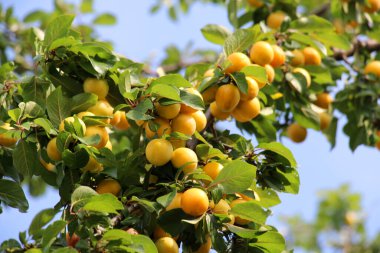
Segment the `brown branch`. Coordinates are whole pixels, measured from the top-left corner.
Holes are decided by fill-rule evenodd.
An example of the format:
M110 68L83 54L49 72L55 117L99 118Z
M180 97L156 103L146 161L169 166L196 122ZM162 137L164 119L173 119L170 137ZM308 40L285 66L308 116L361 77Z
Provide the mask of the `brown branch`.
M364 49L370 52L379 51L380 49L380 43L375 40L370 39L365 41L362 41L355 39L352 45L352 48L346 51L337 49L333 49L334 53L333 57L337 60L343 60L347 58L348 57L353 56L356 52L361 50Z
M330 2L328 2L323 5L317 8L313 11L311 13L318 16L323 16L330 8Z

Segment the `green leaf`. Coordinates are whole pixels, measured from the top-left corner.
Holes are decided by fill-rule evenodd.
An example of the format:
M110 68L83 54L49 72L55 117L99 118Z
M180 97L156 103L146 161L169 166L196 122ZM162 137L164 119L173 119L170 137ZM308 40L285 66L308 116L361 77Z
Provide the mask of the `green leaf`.
M72 205L78 205L79 203L83 206L90 198L98 194L96 191L91 188L87 186L78 186L74 191L71 196L71 201Z
M80 9L81 13L89 13L93 12L93 0L82 0L80 7Z
M160 215L158 219L158 224L162 229L170 234L170 235L175 236L179 235L183 230L190 226L191 225L185 222L182 222L182 220L188 220L193 219L195 218L183 212L181 208L177 208L169 211L167 211Z
M81 93L72 97L71 106L71 112L74 113L78 113L84 111L85 111L90 107L96 104L96 103L98 99L96 95L91 93Z
M97 212L108 213L113 213L117 214L118 210L122 210L124 207L122 203L113 195L108 193L104 194L96 195L90 198L83 208L84 210Z
M295 168L297 165L296 161L291 151L286 147L282 144L278 142L273 142L269 143L261 143L257 146L255 147L257 148L271 151L283 157L289 161L291 167Z
M151 93L159 96L162 97L174 100L179 101L181 100L180 96L180 92L178 88L172 85L162 84L157 84L153 86L151 90Z
M103 13L96 17L93 22L94 24L103 25L112 25L116 24L116 20L115 16L109 13Z
M67 117L70 116L71 111L70 100L66 97L63 96L61 87L59 87L55 90L48 96L47 101L47 109L48 115L50 119L54 126L58 126L62 120L63 120Z
M224 48L224 52L226 56L227 56L235 52L242 52L248 48L254 43L255 35L253 31L249 30L237 30L225 40Z
M204 110L204 103L202 98L197 95L194 94L186 91L187 90L180 90L180 95L182 103L191 107L198 110Z
M161 196L155 200L163 207L166 207L171 203L174 198L176 194L177 193L175 189L172 189L174 190L169 193L165 195Z
M35 235L40 232L41 229L53 219L58 212L54 209L52 208L48 208L50 209L45 209L39 212L33 219L30 226L28 231L29 235Z
M249 220L259 224L265 224L267 218L269 214L269 212L265 211L260 205L253 201L246 201L248 202L244 202L234 205L232 208L230 212L231 213L236 216L238 216L243 219Z
M140 246L143 248L143 252L156 253L158 253L157 248L153 242L148 236L142 235L131 235L132 243L132 245Z
M60 15L53 19L48 25L45 31L44 43L46 46L50 45L53 41L59 38L64 37L69 33L70 28L75 16L73 15Z
M184 87L192 87L191 83L182 76L183 75L177 74L170 74L163 76L156 79L152 82L150 87L154 87L154 85L159 84L164 84L171 85L175 86L179 88Z
M244 74L240 72L236 72L231 74L232 79L234 80L240 91L247 95L248 92L248 84L247 82Z
M24 140L20 140L17 144L15 150L14 148L13 157L13 164L16 170L20 173L26 177L33 174L34 169L36 165L37 157L37 148L35 144L27 142Z
M52 251L52 253L77 253L79 252L75 249L71 247L62 247L64 248L59 248Z
M311 128L316 130L320 130L320 122L319 115L313 110L311 108L303 107L299 110L298 108L292 107L293 110L292 110L294 117L295 121L302 126L306 128Z
M237 192L241 192L249 188L256 177L256 167L245 162L240 160L234 160L226 165L221 171L217 177L210 185L215 185L220 184L223 188L225 194L232 194Z
M46 12L39 10L31 12L24 17L23 21L26 23L30 23L38 21L42 21L48 14Z
M256 183L255 185L251 187L255 192L259 198L257 203L266 208L268 208L277 205L281 203L281 200L278 195L277 192L269 188L264 189L257 187L256 188Z
M58 238L57 235L64 229L66 225L66 221L60 220L58 220L54 222L45 229L42 236L42 247L45 248L49 248L54 242Z
M238 8L237 4L238 5L236 0L229 0L227 7L228 15L229 22L230 22L232 26L236 29L238 28Z
M131 243L131 234L130 234L123 230L119 229L113 229L104 233L102 239L108 241L121 240L125 240L123 241L127 242Z
M285 242L285 240L281 234L277 232L273 231L268 231L264 232L258 232L256 235L255 241L248 244L250 246L257 249L257 250L262 251L263 249L267 252L276 253L280 253L284 251L286 247Z
M0 201L9 206L16 208L18 208L20 212L26 212L29 207L29 205L24 193L20 185L17 183L13 181L5 179L0 179Z
M50 121L44 118L38 118L33 121L33 122L37 125L41 127L45 130L47 134L51 134L53 135L57 134L57 132Z
M211 147L210 145L204 144L200 144L196 146L196 152L198 157L202 159L201 160L205 161L211 158L213 158L217 157L221 159L225 159L229 156L225 154L220 150L216 148Z
M146 120L153 119L153 117L149 115L146 114L148 110L152 110L153 109L153 105L151 101L149 99L145 99L142 101L134 108L127 113L126 114L127 118L134 120Z
M315 16L317 15L311 15L313 16L303 17L295 20L291 22L290 27L291 28L299 30L297 31L306 32L304 33L310 32L312 33L316 31L321 32L329 32L333 30L334 28L332 24L327 20L321 17Z
M204 37L209 41L213 43L223 45L225 40L231 33L228 29L220 25L208 24L201 29L201 31Z
M265 68L261 66L251 65L252 66L247 66L242 69L241 72L242 72L246 75L244 76L252 77L261 83L267 83L268 81L266 72Z
M256 235L257 230L248 229L233 225L226 223L228 224L224 224L228 227L228 230L243 238L245 238L250 239L255 238L255 233Z
M80 44L80 41L76 39L72 36L67 36L69 37L63 37L55 40L50 44L49 49L49 50L53 50L58 48L61 47L67 47L67 48L72 46Z

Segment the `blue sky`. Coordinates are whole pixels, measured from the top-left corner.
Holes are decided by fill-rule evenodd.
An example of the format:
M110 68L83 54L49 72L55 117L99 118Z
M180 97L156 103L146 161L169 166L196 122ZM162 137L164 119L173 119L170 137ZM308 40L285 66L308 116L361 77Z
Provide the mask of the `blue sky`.
M283 137L283 143L292 150L298 162L301 181L300 193L296 195L281 194L282 204L273 209L274 213L268 222L278 226L278 216L300 214L309 219L314 218L318 199L316 194L319 190L336 188L343 183L350 183L353 191L363 194L363 206L368 219L367 226L372 236L380 229L380 220L377 216L380 212L379 177L380 152L373 148L361 147L353 154L348 147L348 138L339 130L337 137L338 141L335 149L331 151L328 142L321 133L309 130L307 140L301 144L295 144ZM113 41L116 51L136 61L143 61L151 57L162 57L165 46L172 43L183 49L191 41L195 46L203 48L220 49L206 41L199 30L206 24L220 24L230 27L228 23L225 9L209 5L195 4L188 15L181 15L179 21L174 23L169 20L166 11L161 11L157 14L152 16L148 11L153 1L146 0L132 1L110 0L105 1L95 0L95 11L100 12L110 12L116 15L118 19L118 25L110 27L104 27L97 29L101 39ZM8 228L0 230L0 241L13 237L18 238L18 231L27 230L33 216L40 210L54 205L58 200L58 194L50 190L45 196L35 199L30 198L30 211L23 215L16 210L8 208L0 216L0 223L2 228ZM3 5L7 6L14 5L16 15L22 16L35 9L52 9L52 0L29 1L25 0L14 1L10 0L2 0ZM230 123L221 123L220 126L235 131L239 131ZM343 126L341 121L339 129Z

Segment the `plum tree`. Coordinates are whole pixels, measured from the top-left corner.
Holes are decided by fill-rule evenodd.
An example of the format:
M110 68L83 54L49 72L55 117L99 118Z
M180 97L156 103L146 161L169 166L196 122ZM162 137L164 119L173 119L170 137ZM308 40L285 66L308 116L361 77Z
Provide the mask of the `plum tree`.
M169 12L171 18L178 17L181 11L188 10L193 2L211 3L225 6L231 26L222 26L215 23L204 26L200 31L206 40L216 45L212 49L167 47L160 60L136 62L116 52L111 41L101 42L96 31L97 24L113 24L116 18L108 13L97 13L92 1L83 0L79 6L56 0L53 12L36 10L22 19L13 14L13 9L0 4L0 23L3 30L0 49L0 203L27 212L28 204L22 183L28 183L31 192L43 192L46 183L57 189L59 200L54 207L42 210L19 237L2 242L0 248L4 252L24 252L34 249L46 252L179 252L209 252L211 248L217 252L286 252L285 240L278 229L267 224L270 208L281 203L279 193L298 194L300 181L295 160L290 150L277 140L286 135L296 143L304 141L309 129L320 130L333 147L343 118L344 132L350 139L349 146L353 151L361 145L380 148L379 83L379 36L378 1L340 1L321 3L317 1L212 1L171 1ZM78 244L65 240L66 234L81 236ZM151 12L165 7L165 1L156 1Z

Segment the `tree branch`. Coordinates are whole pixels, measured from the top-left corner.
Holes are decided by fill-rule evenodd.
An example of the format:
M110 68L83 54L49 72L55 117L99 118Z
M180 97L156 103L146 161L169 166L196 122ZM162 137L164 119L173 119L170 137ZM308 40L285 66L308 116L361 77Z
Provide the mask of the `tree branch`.
M346 51L337 49L333 49L334 53L333 57L337 60L343 60L348 57L353 56L356 52L361 50L364 49L370 52L376 51L380 50L380 44L378 41L370 39L365 41L362 41L355 39L352 45L352 48Z

